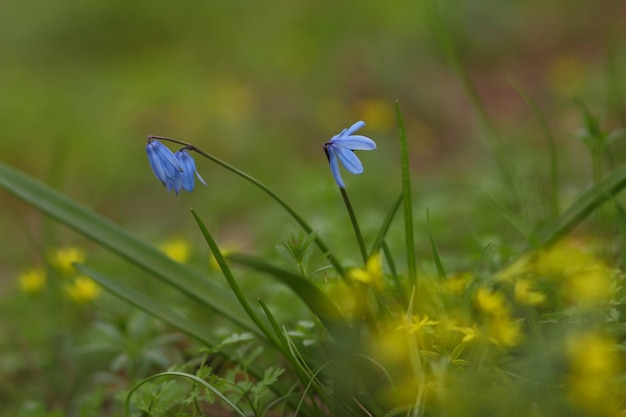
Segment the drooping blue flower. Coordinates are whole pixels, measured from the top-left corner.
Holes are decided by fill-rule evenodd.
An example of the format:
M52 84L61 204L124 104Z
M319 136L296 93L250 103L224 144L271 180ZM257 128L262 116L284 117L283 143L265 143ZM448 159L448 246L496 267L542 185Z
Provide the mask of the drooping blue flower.
M181 188L191 192L195 185L194 173L204 185L208 185L206 183L197 171L194 159L185 148L183 148L174 154L182 169L179 173L178 171L173 185L177 194ZM169 192L170 187L168 187Z
M149 162L152 170L154 174L159 180L164 185L170 190L174 184L177 173L182 171L181 165L170 149L157 140L149 140L146 149Z
M332 137L323 147L329 161L331 172L337 184L340 188L345 189L345 186L341 176L338 162L340 161L347 170L353 174L361 174L363 171L363 166L361 162L353 151L358 150L372 150L376 149L376 145L374 141L364 136L356 135L352 134L364 126L366 122L358 121L349 128L345 129L340 133Z

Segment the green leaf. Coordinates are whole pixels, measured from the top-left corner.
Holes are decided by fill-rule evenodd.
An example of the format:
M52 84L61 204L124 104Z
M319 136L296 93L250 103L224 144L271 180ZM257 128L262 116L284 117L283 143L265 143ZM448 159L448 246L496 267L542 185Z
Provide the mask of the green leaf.
M401 159L402 192L404 205L404 214L405 236L407 259L410 280L412 285L415 286L417 277L417 265L415 255L415 251L413 227L411 188L410 167L408 147L405 128L397 100L395 104L398 124L399 128Z
M267 339L279 348L280 344L274 333L270 332L269 327L265 324L254 310L248 301L245 295L237 283L227 262L214 239L200 218L194 210L191 210L192 214L198 225L218 264L224 276L240 304L261 333L265 335Z
M174 327L194 338L200 342L208 346L214 346L219 345L221 341L210 334L208 329L201 326L185 318L166 305L146 295L131 288L121 284L86 266L81 264L75 264L76 269L90 277L107 290L132 305Z
M616 169L597 183L584 193L559 216L540 229L536 234L537 241L542 245L548 245L554 242L569 232L586 218L591 213L599 207L608 199L618 194L626 185L626 164Z
M439 279L445 279L446 275L443 265L441 261L435 241L430 220L429 212L427 209L427 221L431 246L433 257L438 273Z
M147 271L163 282L179 290L190 298L212 309L217 313L243 328L258 334L258 331L240 311L236 300L228 289L214 281L207 279L206 275L199 271L174 261L152 246L134 236L118 225L100 216L90 209L74 201L39 181L28 176L0 162L0 188L13 195L31 206L113 252L137 266Z
M267 273L275 277L281 282L289 287L309 308L320 320L334 337L345 338L346 335L352 333L351 329L341 312L326 295L317 287L307 280L289 271L280 268L265 262L257 258L242 254L236 253L228 256L229 261L251 268L257 271Z

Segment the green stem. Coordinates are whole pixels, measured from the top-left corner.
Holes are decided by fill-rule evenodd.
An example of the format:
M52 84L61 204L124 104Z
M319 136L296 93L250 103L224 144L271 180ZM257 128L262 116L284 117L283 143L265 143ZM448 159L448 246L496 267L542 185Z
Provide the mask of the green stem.
M148 137L148 141L154 139L163 140L179 144L184 146L188 149L197 153L248 181L263 191L287 211L302 228L306 233L310 234L314 231L312 227L294 210L281 198L264 184L255 178L214 156L204 151L189 143L175 139L159 136L152 135ZM316 234L315 242L322 253L324 253L337 272L343 277L345 277L345 271L341 264L332 254L326 245L320 237Z
M351 222L354 229L355 233L363 259L364 263L366 263L368 258L367 253L362 235L357 220L347 193L345 189L340 187L341 194L343 198L345 204L350 217Z

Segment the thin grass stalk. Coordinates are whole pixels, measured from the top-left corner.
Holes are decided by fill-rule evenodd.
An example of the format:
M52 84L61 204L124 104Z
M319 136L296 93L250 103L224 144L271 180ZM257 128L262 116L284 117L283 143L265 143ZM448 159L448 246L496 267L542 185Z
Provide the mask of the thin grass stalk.
M559 211L558 196L559 187L558 174L558 163L556 143L554 136L546 118L537 103L531 96L527 94L518 81L510 77L509 82L512 86L531 108L535 116L543 131L548 147L550 166L550 197L552 214L554 217L558 215Z
M411 194L410 163L406 133L398 102L396 101L395 106L399 129L401 157L401 170L403 197L405 239L407 255L407 260L409 275L411 286L416 286L417 276L417 264L415 254L415 249L413 229L412 201Z

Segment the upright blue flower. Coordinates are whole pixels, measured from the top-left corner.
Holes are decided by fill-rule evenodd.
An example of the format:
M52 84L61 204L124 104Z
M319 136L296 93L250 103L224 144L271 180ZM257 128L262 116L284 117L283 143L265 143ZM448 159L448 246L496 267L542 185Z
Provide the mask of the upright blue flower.
M340 133L332 137L323 147L330 164L331 172L334 177L337 184L341 189L346 189L340 173L338 161L340 161L347 170L353 174L361 174L363 171L363 166L361 162L353 151L356 150L372 150L376 149L376 145L374 141L364 136L356 135L352 134L364 126L366 122L358 121L349 128L345 129Z
M168 147L167 147L157 140L149 140L146 149L148 158L152 171L162 184L167 186L169 191L173 186L177 173L181 173L182 169L180 163Z
M174 155L183 170L177 173L174 183L174 188L177 194L180 191L181 187L191 193L195 185L194 173L203 184L207 185L206 183L197 171L194 159L184 147Z

